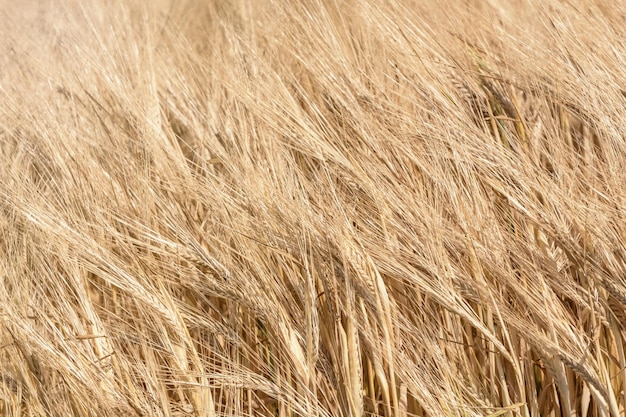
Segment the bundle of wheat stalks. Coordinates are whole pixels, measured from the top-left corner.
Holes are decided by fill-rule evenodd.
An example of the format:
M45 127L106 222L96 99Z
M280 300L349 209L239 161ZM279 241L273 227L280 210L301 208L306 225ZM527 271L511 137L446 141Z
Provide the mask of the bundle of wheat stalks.
M487 416L618 417L626 412L626 352L626 4L607 0L307 0L167 1L78 0L5 2L1 5L0 52L0 415L49 416Z

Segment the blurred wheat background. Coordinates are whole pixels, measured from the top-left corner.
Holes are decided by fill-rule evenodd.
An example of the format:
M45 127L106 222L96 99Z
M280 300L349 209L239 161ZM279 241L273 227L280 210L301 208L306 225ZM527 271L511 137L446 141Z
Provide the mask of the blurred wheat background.
M0 8L0 258L0 416L342 416L479 416L620 417L626 411L626 3L606 0L314 0L96 1L2 0Z

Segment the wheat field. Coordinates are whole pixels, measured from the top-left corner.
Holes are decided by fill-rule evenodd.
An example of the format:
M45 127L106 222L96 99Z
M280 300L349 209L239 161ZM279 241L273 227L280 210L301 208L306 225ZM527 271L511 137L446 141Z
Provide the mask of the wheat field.
M256 0L156 1L0 0L0 30L0 416L115 416L212 417L231 416L404 417L419 416L620 417L626 408L626 2L603 0Z

